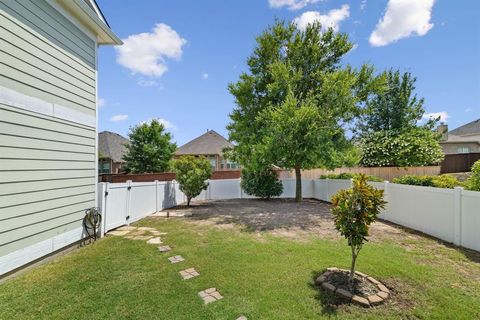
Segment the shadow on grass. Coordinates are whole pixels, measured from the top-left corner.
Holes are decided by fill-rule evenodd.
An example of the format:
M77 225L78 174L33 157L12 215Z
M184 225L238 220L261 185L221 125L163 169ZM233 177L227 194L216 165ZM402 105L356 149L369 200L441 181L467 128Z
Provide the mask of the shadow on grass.
M316 291L315 299L320 302L322 309L320 314L325 315L333 316L337 315L338 308L343 305L350 304L350 302L324 290L321 286L316 284L315 280L322 274L328 270L325 269L321 270L317 270L312 272L312 281L307 284L312 290Z
M435 237L417 230L412 229L383 219L378 219L378 221L404 231L406 233L420 236L424 238L429 239L438 243L445 246L445 247L453 249L464 255L469 260L476 263L480 263L480 252L470 249L458 246Z

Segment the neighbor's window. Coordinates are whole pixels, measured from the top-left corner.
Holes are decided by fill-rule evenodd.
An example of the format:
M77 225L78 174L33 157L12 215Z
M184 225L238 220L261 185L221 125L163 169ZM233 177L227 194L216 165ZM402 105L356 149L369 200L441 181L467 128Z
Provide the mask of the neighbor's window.
M469 147L458 147L457 152L460 153L469 153L470 151Z
M102 162L101 169L101 173L109 173L110 171L110 163L108 162L104 162L103 164Z
M233 161L227 160L223 159L225 160L222 160L221 168L231 169L235 169L240 168L240 165Z

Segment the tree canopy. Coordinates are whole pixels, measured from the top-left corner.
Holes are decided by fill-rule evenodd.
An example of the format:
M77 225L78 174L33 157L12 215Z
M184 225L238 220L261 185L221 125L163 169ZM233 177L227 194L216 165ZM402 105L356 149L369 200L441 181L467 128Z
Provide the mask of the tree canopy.
M375 76L373 67L365 64L358 69L341 65L341 60L353 47L346 34L337 33L331 28L323 32L319 23L309 24L305 30L299 30L295 24L277 21L274 25L266 29L257 39L257 46L247 61L249 72L241 74L240 79L229 86L230 93L235 97L236 107L230 115L231 122L228 126L230 140L236 143L233 151L237 160L245 167L261 168L273 165L295 169L297 182L296 197L297 201L301 201L301 169L316 167L332 168L341 164L342 152L350 147L345 135L345 125L360 113L360 109L370 95L383 87L383 78Z
M377 92L368 101L355 130L359 138L359 145L361 152L361 164L365 166L418 166L438 164L443 158L443 153L438 141L440 136L432 129L440 119L429 119L421 125L425 112L423 98L418 98L414 91L416 78L407 72L402 74L397 70L390 70L385 72L386 84L385 90Z
M358 123L358 130L363 134L381 131L390 131L394 130L399 132L417 128L419 122L422 118L425 112L424 106L424 98L418 98L414 92L416 79L408 72L401 74L399 70L390 70L385 73L386 85L386 89L376 94L367 102L367 106L363 115ZM435 124L436 120L431 120L426 123L427 126L431 127Z
M142 123L130 129L129 135L129 144L126 145L127 153L123 158L126 162L126 171L132 173L142 173L163 172L169 170L169 163L176 149L176 144L171 142L172 137L170 133L165 131L165 127L157 119L152 121Z

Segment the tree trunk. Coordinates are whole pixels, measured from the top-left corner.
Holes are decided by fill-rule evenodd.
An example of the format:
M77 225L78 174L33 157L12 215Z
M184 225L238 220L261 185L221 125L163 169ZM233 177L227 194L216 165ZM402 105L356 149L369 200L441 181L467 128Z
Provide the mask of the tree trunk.
M353 279L355 271L355 267L356 261L358 255L358 251L356 254L354 247L353 246L351 247L352 253L352 258L350 271L349 280L352 285L353 283Z
M191 197L187 197L187 207L191 206L190 205L191 199Z
M296 186L296 192L295 201L297 202L301 202L302 200L302 188L301 173L301 169L300 165L296 165L295 168Z

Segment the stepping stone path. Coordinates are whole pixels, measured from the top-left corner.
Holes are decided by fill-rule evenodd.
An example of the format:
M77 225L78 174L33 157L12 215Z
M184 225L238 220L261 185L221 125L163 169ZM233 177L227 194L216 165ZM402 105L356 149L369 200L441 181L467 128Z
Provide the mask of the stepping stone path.
M194 268L190 268L179 272L183 279L186 280L193 278L200 275Z
M171 250L171 247L167 245L166 246L162 246L158 247L158 250L162 253L167 252Z
M147 241L148 244L160 244L162 243L161 238L157 237L153 238L152 238Z
M214 302L223 298L223 296L218 292L216 288L210 288L199 292L198 294L203 300L205 305L209 303Z
M178 255L170 257L167 259L173 264L181 262L185 260L182 256Z
M161 235L167 235L167 233L159 231L152 227L124 226L110 232L106 235L119 236L133 240L142 240L147 242L147 244L153 244L155 245L162 244ZM223 297L216 288L209 288L198 293L206 305L207 304L224 298ZM179 272L184 281L201 275L193 267ZM186 260L182 256L178 255L167 258L173 264L181 262ZM172 250L170 246L166 245L158 247L159 252L162 253L168 252ZM242 315L236 319L239 320L247 320L247 318Z
M247 320L247 317L242 315L243 316L241 316L235 320Z

